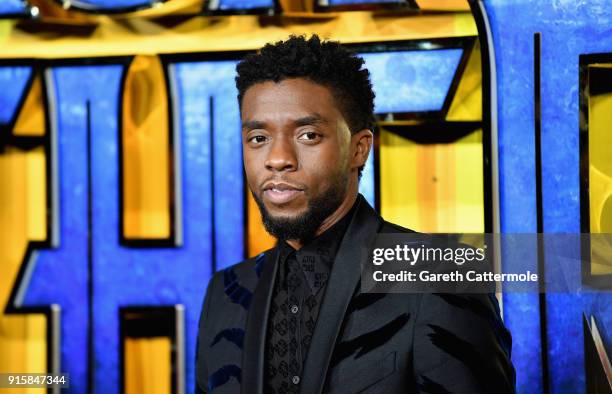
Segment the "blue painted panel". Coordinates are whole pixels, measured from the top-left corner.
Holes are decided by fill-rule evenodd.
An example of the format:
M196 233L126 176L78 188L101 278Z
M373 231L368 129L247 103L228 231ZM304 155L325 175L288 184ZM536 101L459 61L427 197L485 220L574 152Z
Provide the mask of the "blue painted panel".
M23 0L2 0L0 3L0 16L4 15L23 14L27 13L28 8L26 2Z
M62 370L71 374L71 393L87 393L87 327L88 323L87 264L88 259L87 182L87 144L86 101L91 101L92 194L93 280L93 323L95 358L94 384L97 392L115 393L119 391L119 335L118 307L130 305L185 305L186 347L186 375L189 392L193 392L196 329L204 292L212 271L212 232L210 217L212 199L209 179L201 174L210 173L210 154L208 134L198 121L199 104L188 100L178 102L180 143L182 148L184 246L180 248L130 249L119 246L118 185L118 110L122 66L60 67L52 72L58 111L59 169L60 173L60 227L61 245L58 249L40 252L26 297L25 305L61 304L62 310ZM233 263L241 259L242 240L228 253L221 244L217 246L219 255L231 258ZM239 199L240 209L232 209L242 213L242 199ZM230 223L229 228L243 228Z
M32 71L32 67L22 66L4 66L0 68L0 124L6 124L10 122L16 114L17 107L24 94L25 87L30 77Z
M533 135L534 114L533 107L533 62L532 56L516 56L516 53L529 54L533 53L532 43L534 38L529 34L511 36L510 31L516 31L505 27L510 21L501 21L496 18L494 7L487 8L493 33L497 67L498 89L499 170L501 231L507 233L536 233L535 162ZM513 335L512 359L516 369L518 393L541 393L543 389L540 330L539 299L537 294L513 294L503 294L503 306L505 323ZM514 50L510 51L504 49L511 46ZM500 32L506 32L504 36L500 36Z
M200 133L202 139L198 143L209 146L212 132L214 151L214 180L209 179L211 172L202 172L198 176L206 178L214 192L215 237L216 243L216 268L220 269L238 262L242 260L244 253L243 243L245 222L242 204L245 194L243 183L242 149L240 116L234 79L236 61L212 61L210 62L186 63L176 65L176 74L179 87L181 107L187 111L184 116L193 133ZM213 130L211 130L210 97L213 105L212 124ZM210 215L210 209L206 213Z
M116 100L120 78L121 68L117 66L75 68L71 67L59 68L53 71L53 87L58 109L57 116L59 184L60 210L59 214L60 234L60 245L57 249L40 251L30 285L25 298L26 305L44 305L57 302L61 307L62 371L70 373L70 391L74 393L87 393L88 305L88 243L87 186L88 182L87 167L87 120L86 101L90 100L97 119L101 119L116 129ZM106 353L111 354L113 348L107 348ZM118 188L115 184L110 190ZM108 329L115 328L110 324Z
M497 66L499 109L500 179L503 232L535 231L535 193L533 132L533 33L542 32L542 136L544 227L545 232L580 232L579 189L579 152L578 139L579 125L578 88L579 55L585 53L612 52L612 37L609 27L612 21L612 11L607 0L584 2L558 1L513 1L494 0L485 2L492 29ZM584 378L582 325L581 312L610 301L610 295L600 294L595 297L572 294L550 294L546 296L547 306L549 361L551 393L580 393L585 391ZM534 310L535 297L524 301L513 295L507 295L503 300L512 299L504 308L508 325L522 327L520 320L536 318L519 314L521 310ZM533 367L538 355L527 348L520 348L522 364L517 365L519 392L532 392L537 382L529 380L523 371ZM515 336L529 336L517 343L537 343L534 325L530 331L519 328L513 332ZM604 319L605 331L610 332L609 322Z
M362 176L359 183L359 191L366 199L372 207L375 207L375 180L374 157L374 147L372 147L368 158L362 172Z
M539 306L539 295L532 293L512 293L503 295L503 301L504 322L512 335L512 361L516 370L516 383L517 393L542 393L542 375Z
M343 5L359 5L365 4L388 3L403 3L406 1L402 0L330 0L328 1L330 6Z
M376 94L375 103L375 113L436 111L441 110L463 52L463 49L442 49L440 50L422 50L370 53L360 54L365 60L365 66L369 69L374 90Z
M197 322L206 285L212 273L212 230L210 225L211 191L208 179L204 174L210 173L210 157L206 135L194 121L193 108L178 98L179 143L181 147L182 211L184 242L181 248L128 249L118 246L118 171L117 121L111 122L94 122L95 127L92 144L97 147L92 161L94 177L94 212L95 268L95 293L104 295L99 297L94 296L95 320L95 344L97 359L95 375L96 388L100 393L118 393L119 365L118 353L107 349L118 349L118 307L128 305L166 305L183 304L185 308L185 322L186 375L189 392L193 392L196 333ZM118 102L108 105L114 109Z
M156 2L152 0L77 0L71 2L73 7L75 7L89 10L108 11L136 8L147 8L152 6L152 4Z
M219 0L218 10L243 10L257 8L275 8L274 0Z

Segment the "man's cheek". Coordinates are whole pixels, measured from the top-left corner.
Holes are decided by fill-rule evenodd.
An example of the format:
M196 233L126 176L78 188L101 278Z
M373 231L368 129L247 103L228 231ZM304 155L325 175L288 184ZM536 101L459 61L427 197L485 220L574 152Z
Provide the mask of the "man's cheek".
M255 195L260 196L259 189L258 191L257 184L257 180L256 182L257 177L253 174L248 172L245 172L247 183L247 185L249 188Z

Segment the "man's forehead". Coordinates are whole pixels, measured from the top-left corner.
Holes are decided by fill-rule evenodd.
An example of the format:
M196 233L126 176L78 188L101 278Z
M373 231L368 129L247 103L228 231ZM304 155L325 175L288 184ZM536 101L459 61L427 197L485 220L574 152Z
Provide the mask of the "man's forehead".
M313 98L322 99L332 99L332 93L329 88L305 78L293 78L281 80L277 82L273 81L263 81L254 84L246 90L243 100L243 105L245 100L272 101L284 100L288 102L294 101L298 102L305 99L309 101Z
M335 116L337 109L331 93L326 87L309 81L286 80L277 83L270 81L254 85L248 89L243 98L241 109L241 116L244 122L258 120L262 121L266 118L296 121L300 120L304 121L308 120L310 123L328 121L330 117Z

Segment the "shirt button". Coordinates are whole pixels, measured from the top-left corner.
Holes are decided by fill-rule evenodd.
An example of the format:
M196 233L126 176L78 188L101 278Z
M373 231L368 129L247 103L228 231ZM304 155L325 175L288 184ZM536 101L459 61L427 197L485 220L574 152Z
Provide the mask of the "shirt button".
M292 377L292 380L293 384L298 385L300 381L300 377L296 375Z
M291 312L294 314L298 313L299 309L297 305L292 305L291 308Z

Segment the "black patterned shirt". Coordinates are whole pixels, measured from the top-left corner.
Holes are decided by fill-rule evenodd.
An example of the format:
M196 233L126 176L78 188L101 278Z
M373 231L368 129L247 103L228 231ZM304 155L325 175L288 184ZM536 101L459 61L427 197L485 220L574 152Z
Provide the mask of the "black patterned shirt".
M322 234L305 245L300 250L295 250L285 242L279 243L279 264L271 302L266 341L265 393L298 393L303 368L330 272L340 244L354 211L354 206L343 218Z

